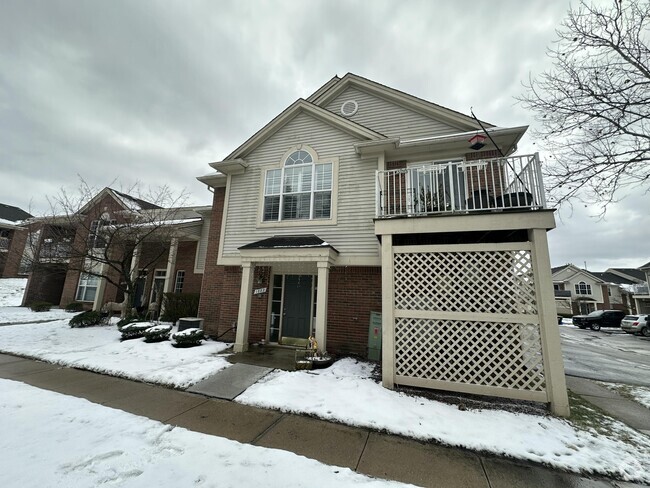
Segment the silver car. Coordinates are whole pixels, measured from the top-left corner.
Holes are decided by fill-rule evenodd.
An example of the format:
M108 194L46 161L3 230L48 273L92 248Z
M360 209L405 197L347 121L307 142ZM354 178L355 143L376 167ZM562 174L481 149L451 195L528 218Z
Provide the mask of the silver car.
M621 322L621 329L627 333L641 333L645 337L650 337L650 324L648 321L648 314L641 314L639 315L629 315L625 316Z

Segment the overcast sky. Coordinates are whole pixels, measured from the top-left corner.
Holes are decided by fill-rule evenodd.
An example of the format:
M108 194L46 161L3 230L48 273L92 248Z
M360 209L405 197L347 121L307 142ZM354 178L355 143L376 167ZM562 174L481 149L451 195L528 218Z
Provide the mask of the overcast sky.
M333 76L351 72L468 114L472 106L478 117L501 127L530 124L533 117L512 99L522 92L522 82L547 66L545 51L570 2L557 0L479 2L473 1L229 1L51 1L1 0L0 5L0 202L42 213L47 209L46 195L53 195L62 187L75 188L78 174L94 187L127 187L137 180L153 186L168 184L176 190L188 189L193 204L210 204L210 193L194 177L211 172L208 162L220 160L300 96L305 98ZM557 229L549 233L552 265L571 263L597 271L614 266L636 267L650 260L650 196L639 191L609 209L604 222L589 217L599 211L578 205L560 212ZM538 150L528 136L520 145L520 154Z

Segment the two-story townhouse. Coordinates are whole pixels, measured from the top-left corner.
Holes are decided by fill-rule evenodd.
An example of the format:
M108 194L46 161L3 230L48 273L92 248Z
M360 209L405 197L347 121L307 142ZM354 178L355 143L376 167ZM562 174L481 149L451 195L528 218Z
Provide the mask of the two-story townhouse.
M25 227L21 223L33 216L18 207L0 203L0 278L10 278L20 276L19 268L22 251L24 247L27 234Z
M73 214L33 219L30 223L31 247L25 249L24 254L30 270L28 283L24 298L24 304L39 300L45 300L63 307L72 302L83 302L84 308L99 310L108 302L124 302L123 273L129 271L136 282L131 304L142 311L159 311L163 294L168 292L187 293L200 293L210 217L210 207L165 208L106 187Z
M579 268L571 263L566 265L552 268L552 276L556 302L557 310L560 315L566 315L587 314L596 310L608 309L605 306L605 299L608 295L608 289L607 285L601 278L590 272ZM569 306L565 305L568 298Z
M641 281L634 289L633 299L634 299L637 313L641 313L650 314L650 261L637 269L642 272L644 281Z
M284 345L302 345L313 335L321 349L340 354L367 355L369 335L381 335L383 385L400 384L546 401L560 414L568 411L545 232L555 226L552 210L546 208L538 155L514 156L516 145L528 127L498 127L352 74L333 78L306 99L300 98L222 160L210 164L216 171L198 178L215 193L199 313L211 335L231 334L236 351L245 351L250 343L262 341ZM381 331L369 329L371 312L381 312Z

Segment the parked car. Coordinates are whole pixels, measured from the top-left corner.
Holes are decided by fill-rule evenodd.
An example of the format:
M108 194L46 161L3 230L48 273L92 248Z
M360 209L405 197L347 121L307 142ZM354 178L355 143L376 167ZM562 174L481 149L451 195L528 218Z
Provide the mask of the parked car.
M596 332L602 328L600 327L620 327L622 319L625 317L625 312L618 310L598 310L586 315L577 315L572 317L573 323L575 325L582 329L589 327Z
M645 314L641 314L639 315L629 315L625 316L621 323L621 329L627 333L641 333L645 337L650 337L650 324L648 320L649 315Z

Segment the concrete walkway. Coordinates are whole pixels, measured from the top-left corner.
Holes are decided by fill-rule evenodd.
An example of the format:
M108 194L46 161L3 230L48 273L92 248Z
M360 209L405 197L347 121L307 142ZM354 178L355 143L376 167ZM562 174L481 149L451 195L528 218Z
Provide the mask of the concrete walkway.
M611 416L624 422L629 426L650 436L650 410L635 402L626 398L611 390L600 385L596 382L592 380L573 376L566 376L567 388L579 395L589 402L601 409Z
M425 487L506 488L529 488L552 487L592 488L631 487L639 485L602 479L590 479L524 463L515 462L458 449L448 448L301 416L293 415L241 405L233 402L141 383L8 355L0 354L0 377L19 381L41 388L87 399L92 402L119 409L173 425L250 444L286 450L332 465L348 467L360 473L376 477L401 481Z

